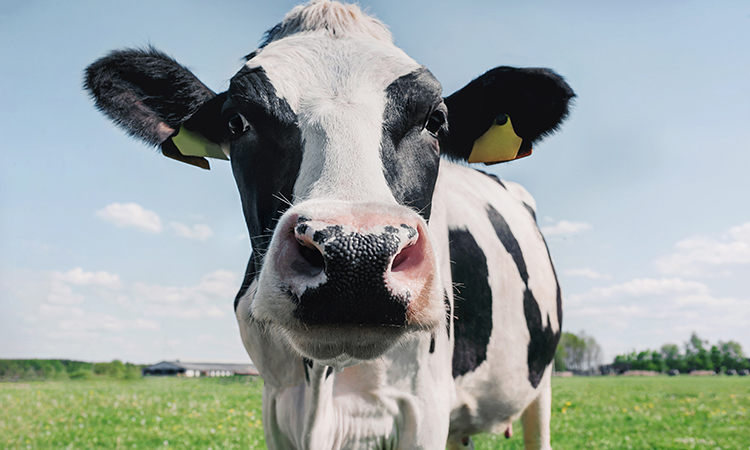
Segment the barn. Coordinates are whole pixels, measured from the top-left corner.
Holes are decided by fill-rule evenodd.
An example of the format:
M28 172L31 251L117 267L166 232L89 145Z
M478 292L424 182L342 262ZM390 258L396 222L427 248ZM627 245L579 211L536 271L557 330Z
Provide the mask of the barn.
M258 371L253 364L237 363L188 362L177 360L173 361L162 361L153 365L142 368L142 376L174 376L197 377L220 377L238 375L258 375Z

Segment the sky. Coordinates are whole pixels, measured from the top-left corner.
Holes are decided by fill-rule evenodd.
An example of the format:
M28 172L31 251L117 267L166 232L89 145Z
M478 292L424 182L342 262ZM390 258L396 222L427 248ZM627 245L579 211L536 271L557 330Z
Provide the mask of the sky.
M565 77L578 95L570 117L560 132L539 144L530 158L490 167L492 173L525 186L536 197L539 222L553 254L564 295L563 330L593 336L604 350L604 363L623 351L657 349L667 343L683 344L693 332L712 342L735 340L750 354L750 14L748 2L651 1L603 2L578 0L520 2L419 0L415 1L360 1L360 5L389 25L397 44L440 79L446 96L494 66L550 67ZM251 250L229 164L213 160L210 172L170 160L128 136L97 112L81 87L83 68L112 49L153 45L173 56L216 92L225 90L245 55L256 48L265 30L277 23L297 2L248 0L203 2L158 0L112 1L3 0L0 4L0 274L0 358L56 358L153 363L166 358L247 361L232 306Z

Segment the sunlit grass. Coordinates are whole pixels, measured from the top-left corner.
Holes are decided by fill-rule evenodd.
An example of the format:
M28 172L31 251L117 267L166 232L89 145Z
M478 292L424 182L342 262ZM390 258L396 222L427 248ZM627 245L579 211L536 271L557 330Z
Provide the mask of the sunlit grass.
M0 449L65 449L94 448L109 449L156 448L245 449L264 448L261 415L262 380L258 378L210 379L146 378L132 381L86 380L58 382L0 383ZM611 377L553 379L552 445L556 450L590 448L601 449L750 449L750 378L746 377ZM477 449L523 449L521 424L515 423L513 438L484 435L475 438Z
M262 381L257 378L246 378L241 381L224 379L147 378L133 381L113 381L105 380L28 383L24 384L0 383L0 448L27 449L51 448L60 449L98 448L107 449L162 448L243 449L264 448L261 415L261 401Z
M589 377L553 379L552 447L557 450L591 448L596 449L750 449L750 421L748 415L750 408L750 378L721 376L707 377L680 376L676 377L659 376L655 377ZM477 449L523 449L521 424L517 422L514 426L515 435L510 441L501 436L481 436L475 440Z

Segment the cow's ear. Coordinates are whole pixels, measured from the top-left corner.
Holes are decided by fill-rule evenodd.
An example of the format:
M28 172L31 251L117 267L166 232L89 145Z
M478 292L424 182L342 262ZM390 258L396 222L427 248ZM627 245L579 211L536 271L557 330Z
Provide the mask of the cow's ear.
M441 137L441 152L451 158L488 164L513 160L531 154L532 146L539 140L557 130L568 114L570 101L576 95L563 78L549 69L537 68L515 68L502 66L492 69L445 99L448 110L448 132Z
M219 119L225 94L216 95L186 68L167 55L150 47L145 49L129 49L114 51L90 65L85 72L84 87L93 98L98 109L130 134L149 144L160 146L164 155L209 170L209 165L205 157L227 159L216 141L209 138L210 134L203 131L212 127L212 122Z

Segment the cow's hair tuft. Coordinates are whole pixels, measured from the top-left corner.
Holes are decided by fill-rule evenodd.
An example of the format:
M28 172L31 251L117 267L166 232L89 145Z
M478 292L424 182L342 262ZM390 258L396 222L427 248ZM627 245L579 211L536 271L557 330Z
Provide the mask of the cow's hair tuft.
M215 93L198 80L189 70L164 53L149 46L142 49L126 49L114 51L94 62L85 70L84 87L94 100L97 108L131 135L141 139L152 145L159 145L167 139L208 100L214 97Z
M297 33L303 32L323 30L330 36L339 37L366 37L392 43L393 39L391 34L386 25L379 20L366 14L356 4L343 4L326 0L312 0L309 4L298 6L291 10L279 24L268 30L261 44L262 48L272 42Z

